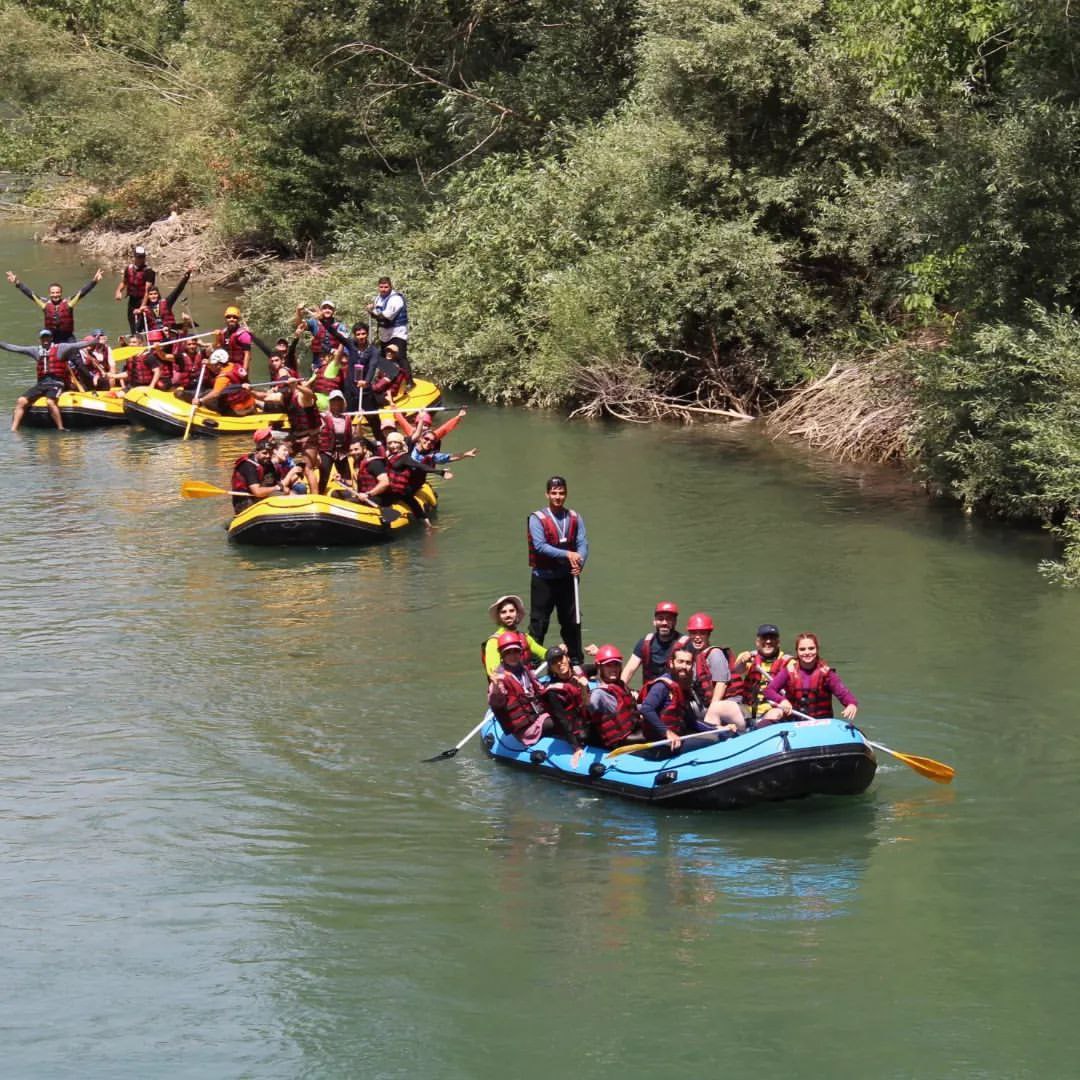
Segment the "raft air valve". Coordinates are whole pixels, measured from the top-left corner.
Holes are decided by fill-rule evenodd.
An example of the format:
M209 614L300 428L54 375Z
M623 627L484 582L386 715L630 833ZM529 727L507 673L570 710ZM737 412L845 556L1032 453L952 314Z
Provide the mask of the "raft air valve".
M677 770L665 770L657 774L654 782L655 786L665 786L674 782L677 777Z
M595 762L590 765L588 772L590 776L595 779L601 778L607 772L607 766L600 762Z
M495 743L495 739L494 735L489 733L484 736L482 741L486 749L490 752L493 748Z
M531 751L530 756L530 763L534 765L541 765L546 761L548 756L546 751L539 749Z

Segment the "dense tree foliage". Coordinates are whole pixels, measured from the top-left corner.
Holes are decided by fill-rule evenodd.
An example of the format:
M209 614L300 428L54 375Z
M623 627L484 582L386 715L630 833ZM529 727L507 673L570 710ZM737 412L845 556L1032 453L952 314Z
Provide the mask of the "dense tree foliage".
M918 389L911 452L933 487L993 513L1040 520L1077 539L1076 418L1070 360L1078 354L1072 312L1080 302L1080 83L1077 79L1076 15L1052 0L437 0L263 0L150 0L136 19L113 0L0 0L0 165L76 174L99 188L84 215L132 223L187 204L211 206L223 234L289 252L324 255L319 286L356 311L379 273L389 272L407 288L425 368L492 399L563 405L594 395L656 392L754 411L841 358L858 356L934 325L943 349L910 351L907 382ZM286 275L252 295L259 318L272 320L315 286Z

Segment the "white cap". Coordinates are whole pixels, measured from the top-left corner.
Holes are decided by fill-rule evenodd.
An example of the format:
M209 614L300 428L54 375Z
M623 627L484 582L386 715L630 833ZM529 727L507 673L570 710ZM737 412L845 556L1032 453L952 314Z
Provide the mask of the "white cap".
M209 362L215 364L226 364L229 360L229 354L225 349L219 348L212 351L209 357Z
M339 400L346 401L344 393L339 389L333 389L328 396L328 401Z
M134 249L134 255L146 255L147 253L145 247L141 245L137 245Z
M332 308L336 311L336 305L331 299L325 299L320 303L320 307L326 307L328 306Z

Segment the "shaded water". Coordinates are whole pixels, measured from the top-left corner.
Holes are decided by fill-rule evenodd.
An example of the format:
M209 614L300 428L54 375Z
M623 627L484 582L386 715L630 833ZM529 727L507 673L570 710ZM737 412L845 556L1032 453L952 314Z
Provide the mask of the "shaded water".
M4 433L0 567L3 601L0 762L0 936L6 987L0 1033L5 1075L59 1077L650 1076L1063 1076L1075 1074L1077 860L1074 853L1078 689L1068 648L1080 629L1080 598L1046 585L1034 565L1050 552L1042 536L983 526L927 504L889 472L838 468L745 432L571 424L555 416L474 407L454 448L482 447L443 488L438 529L377 550L261 553L226 544L224 504L177 498L184 477L224 484L243 442L175 442L135 431ZM502 591L527 591L523 523L551 471L569 474L571 503L586 516L593 552L582 587L586 640L632 646L658 597L711 612L732 645L749 646L756 623L776 620L786 637L811 627L861 701L860 720L874 738L957 766L956 784L940 788L887 759L867 796L716 815L660 812L498 770L473 747L437 766L417 761L457 741L478 719L483 687L477 656L489 602ZM11 225L0 231L6 262L34 283L85 281L75 250L36 247ZM0 338L29 343L39 326L33 307L6 285L0 292ZM84 302L78 325L120 328L120 309L103 286ZM31 380L23 359L0 354L0 401L10 402Z

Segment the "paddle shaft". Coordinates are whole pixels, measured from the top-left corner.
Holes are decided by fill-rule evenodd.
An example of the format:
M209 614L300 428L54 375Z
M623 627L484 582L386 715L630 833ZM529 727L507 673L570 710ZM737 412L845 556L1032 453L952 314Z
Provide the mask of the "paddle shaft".
M206 369L205 363L200 368L197 384L194 393L191 408L185 428L182 442L189 439L192 426L196 411Z
M938 783L949 784L955 774L955 770L950 766L932 759L898 752L880 743L868 739L860 729L855 728L868 746L886 753L905 764L914 771ZM809 720L816 719L804 713L792 709L792 714L802 719Z

